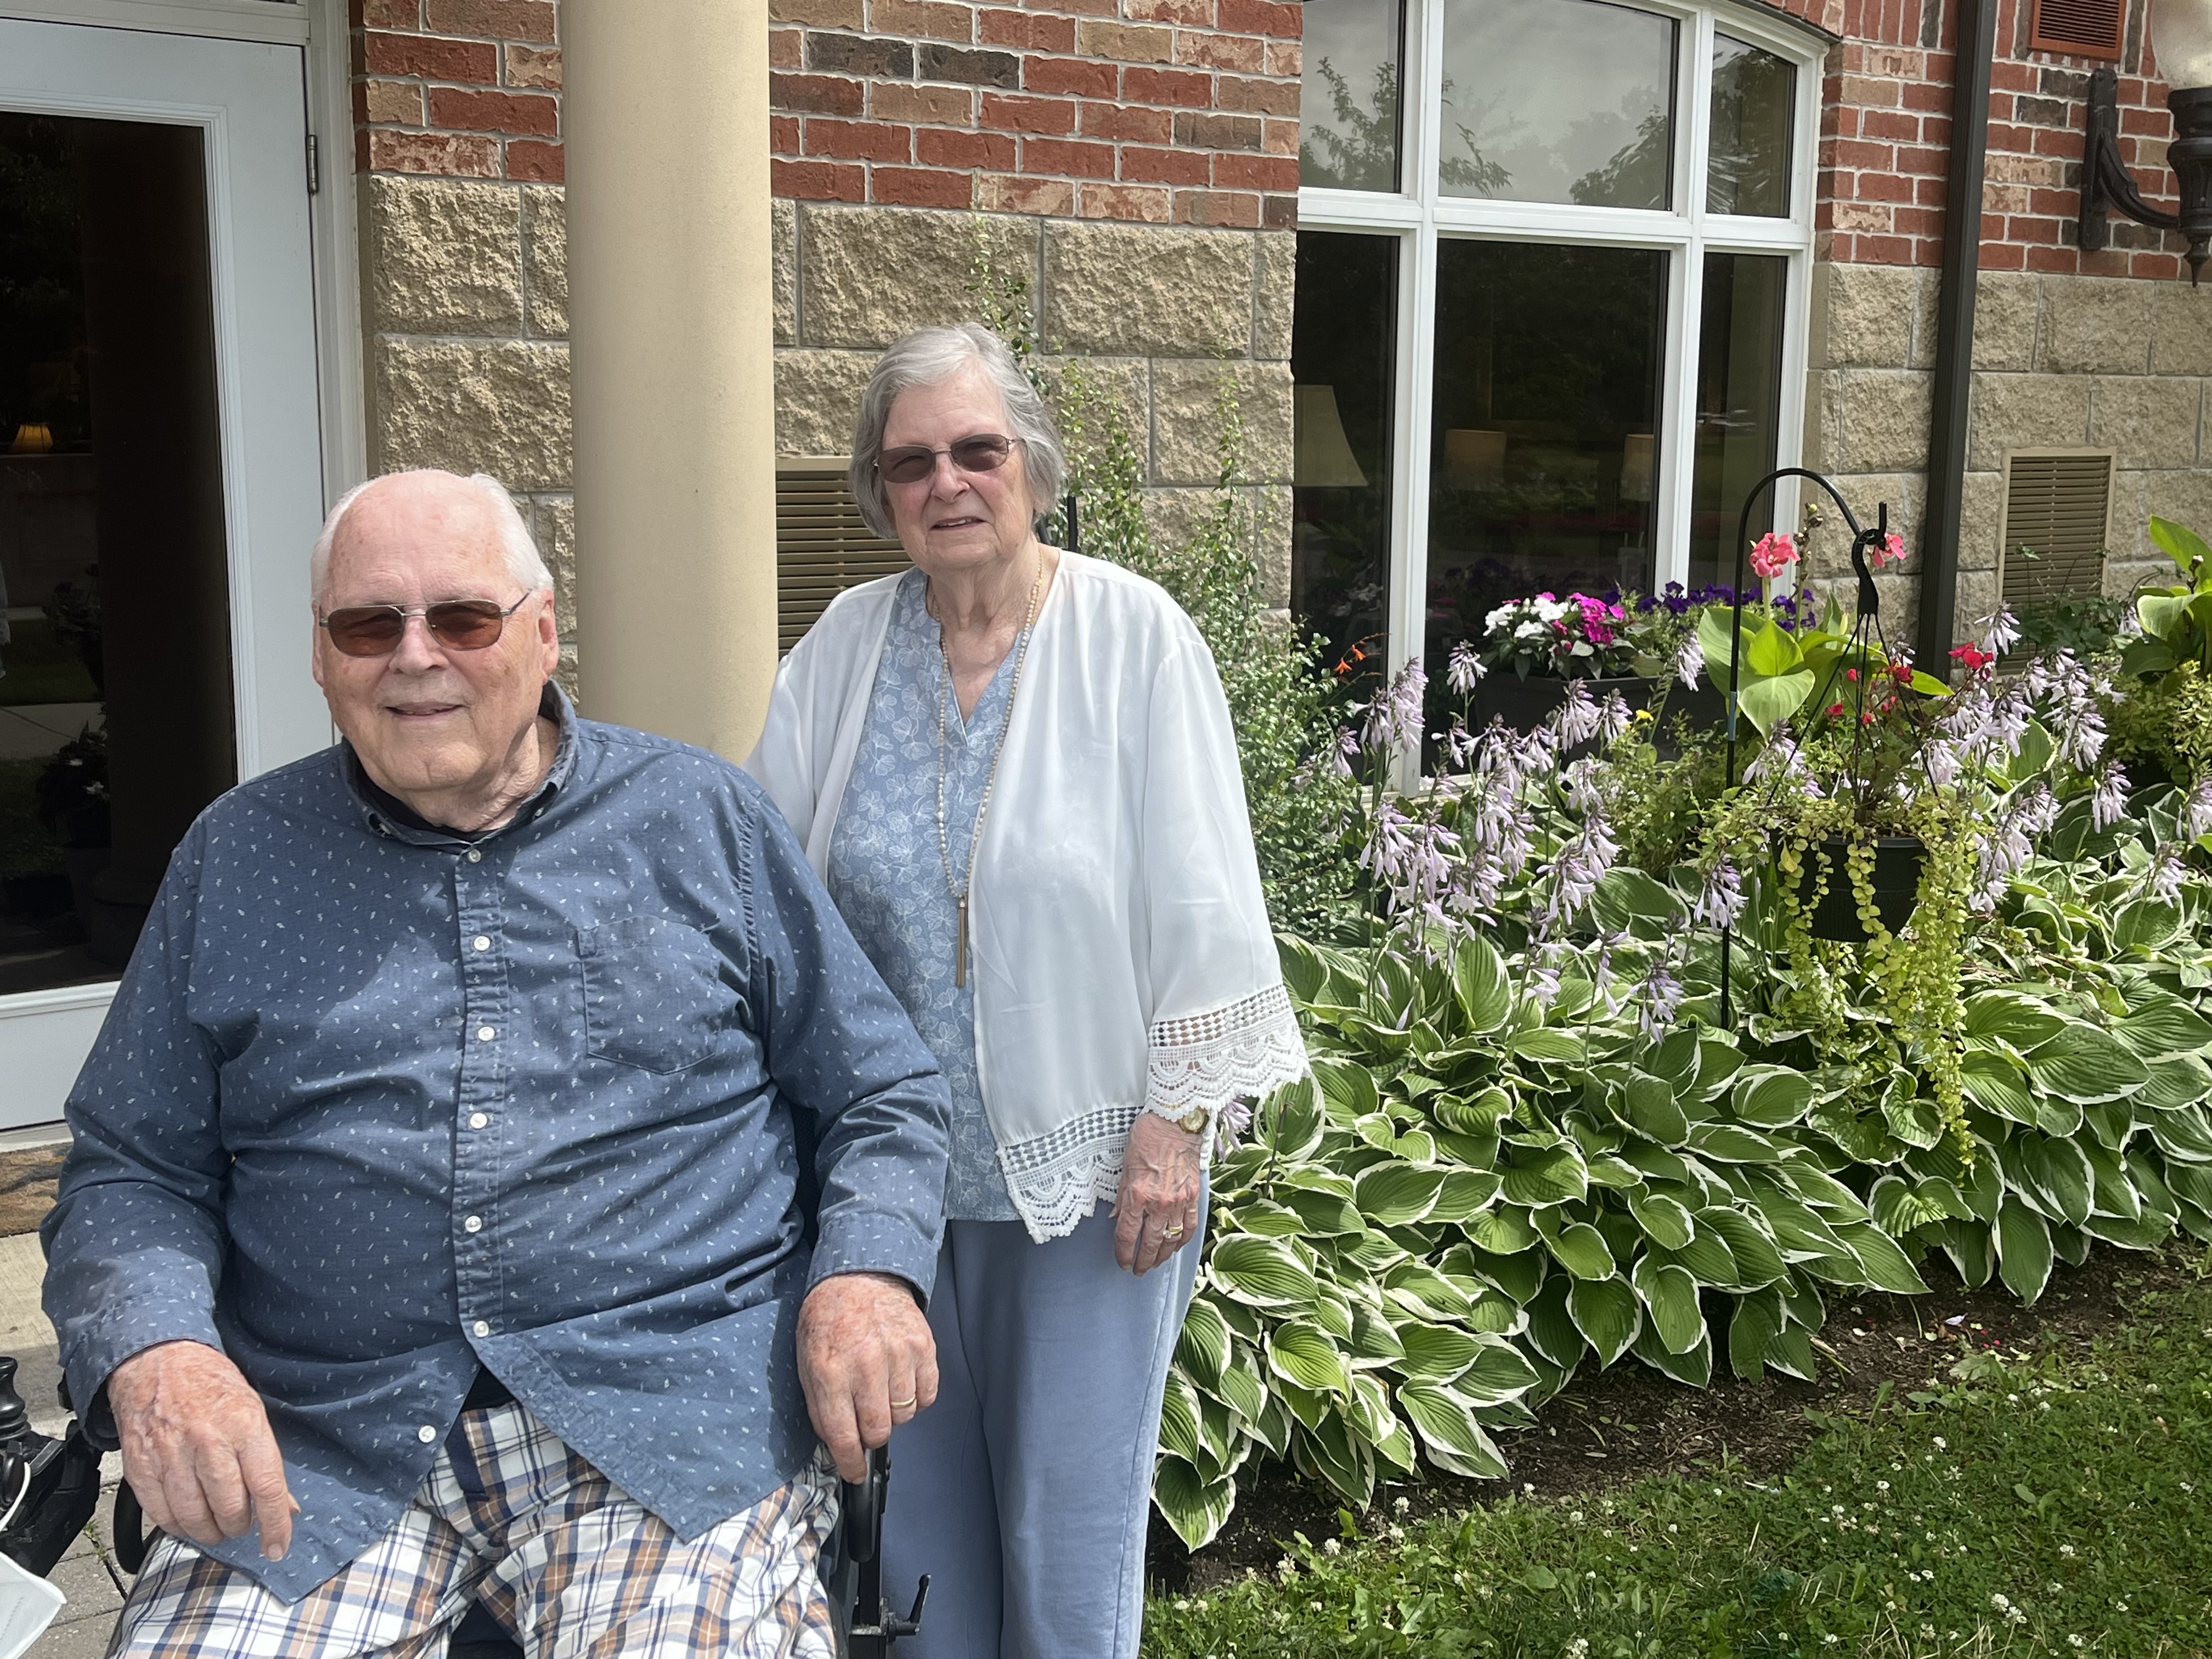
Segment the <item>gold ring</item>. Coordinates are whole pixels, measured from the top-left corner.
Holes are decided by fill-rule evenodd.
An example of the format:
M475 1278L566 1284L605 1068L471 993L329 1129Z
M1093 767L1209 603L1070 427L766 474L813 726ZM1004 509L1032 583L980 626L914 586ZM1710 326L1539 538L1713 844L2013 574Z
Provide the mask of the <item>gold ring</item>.
M891 1409L896 1410L913 1408L917 1403L918 1396L910 1396L903 1400L896 1400L890 1402Z
M1162 1236L1164 1239L1170 1240L1178 1239L1183 1235L1184 1228L1178 1224L1164 1228Z

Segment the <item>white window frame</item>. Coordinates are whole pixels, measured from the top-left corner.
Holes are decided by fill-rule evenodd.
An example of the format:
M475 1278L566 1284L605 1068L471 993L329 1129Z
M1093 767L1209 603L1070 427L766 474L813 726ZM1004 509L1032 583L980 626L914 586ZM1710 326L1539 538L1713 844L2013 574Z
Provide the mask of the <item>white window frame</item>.
M1612 0L1678 20L1674 173L1679 205L1662 210L1504 201L1444 195L1438 187L1445 0L1405 0L1399 192L1304 187L1299 191L1299 229L1395 235L1399 246L1390 498L1389 668L1393 674L1425 650L1437 250L1441 239L1628 246L1667 251L1668 276L1660 398L1655 582L1685 580L1687 572L1696 397L1694 319L1701 315L1703 258L1707 252L1779 255L1788 259L1776 465L1798 465L1804 425L1821 76L1828 38L1773 10L1669 0ZM1705 209L1712 47L1716 32L1746 40L1798 65L1789 217L1709 215ZM1793 525L1799 507L1796 480L1784 480L1775 490L1775 522Z

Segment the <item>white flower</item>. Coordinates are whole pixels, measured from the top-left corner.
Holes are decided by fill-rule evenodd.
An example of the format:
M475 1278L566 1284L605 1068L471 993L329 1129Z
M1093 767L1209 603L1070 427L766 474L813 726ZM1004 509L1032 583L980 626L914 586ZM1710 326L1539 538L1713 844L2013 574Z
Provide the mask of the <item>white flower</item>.
M2075 1547L2069 1543L2062 1543L2059 1547L2059 1553L2063 1557L2070 1558L2074 1557L2076 1553Z
M1544 637L1549 630L1542 621L1532 619L1521 623L1514 630L1514 637L1524 639Z
M1931 1443L1939 1451L1948 1449L1948 1442L1943 1437L1936 1436L1932 1438Z
M1324 1540L1322 1547L1324 1553L1332 1557L1341 1555L1342 1547L1340 1540L1333 1537Z

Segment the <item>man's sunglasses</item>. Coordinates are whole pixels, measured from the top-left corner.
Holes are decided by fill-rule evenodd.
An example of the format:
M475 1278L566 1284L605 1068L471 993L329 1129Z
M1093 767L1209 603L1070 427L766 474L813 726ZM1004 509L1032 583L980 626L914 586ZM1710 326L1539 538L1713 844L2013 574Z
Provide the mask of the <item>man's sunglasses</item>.
M480 599L449 600L422 607L368 605L340 608L319 619L336 647L345 655L363 658L387 655L396 650L404 638L408 617L421 616L433 638L449 649L472 651L489 648L501 637L505 620L532 596L528 592L504 611L493 601Z
M934 471L936 456L948 454L956 470L974 475L996 471L1005 465L1017 440L998 434L979 434L963 438L943 450L922 446L905 446L882 451L875 464L879 475L887 482L898 484L914 483L927 477Z

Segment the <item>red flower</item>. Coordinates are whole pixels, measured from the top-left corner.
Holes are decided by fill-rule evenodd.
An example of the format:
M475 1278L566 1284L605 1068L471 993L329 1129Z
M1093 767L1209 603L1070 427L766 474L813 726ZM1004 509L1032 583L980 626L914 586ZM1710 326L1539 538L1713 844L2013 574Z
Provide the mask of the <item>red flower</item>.
M1826 711L1826 714L1831 718L1839 717L1844 713L1844 705L1839 702L1830 704Z
M1900 685L1910 685L1915 671L1909 662L1899 662L1890 665L1888 672L1893 678Z
M1970 673L1979 673L1995 660L1992 655L1971 642L1957 646L1949 653L1952 658L1961 664Z
M1848 683L1856 684L1860 678L1859 671L1856 667L1846 669L1845 678Z

